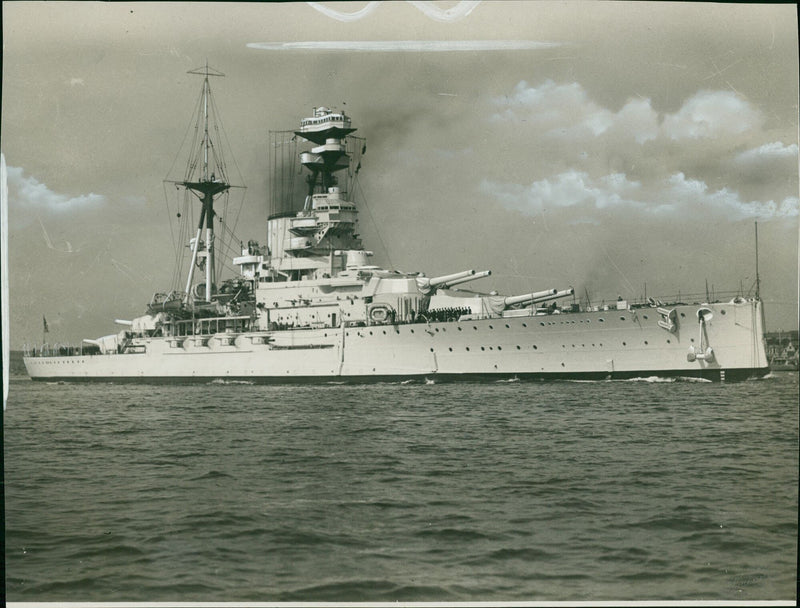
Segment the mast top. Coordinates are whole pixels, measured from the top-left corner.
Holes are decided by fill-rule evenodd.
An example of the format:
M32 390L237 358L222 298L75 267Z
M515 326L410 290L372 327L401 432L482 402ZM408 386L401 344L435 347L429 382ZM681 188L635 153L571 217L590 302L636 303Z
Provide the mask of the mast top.
M203 75L207 77L212 76L224 77L225 74L213 68L209 68L208 62L206 62L206 66L187 71L187 74Z

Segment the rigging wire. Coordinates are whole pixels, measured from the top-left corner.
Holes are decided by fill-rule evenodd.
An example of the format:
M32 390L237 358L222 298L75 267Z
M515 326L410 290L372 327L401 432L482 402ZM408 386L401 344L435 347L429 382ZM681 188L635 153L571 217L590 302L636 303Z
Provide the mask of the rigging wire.
M389 264L390 268L394 269L394 266L391 260L388 249L385 245L379 228L373 217L370 209L366 201L366 198L361 187L360 182L356 174L354 181L354 187L361 193L360 197L371 221L375 228L377 236Z
M170 230L171 239L172 243L173 251L174 252L176 248L176 243L174 231L173 218L172 211L169 205L169 197L167 193L167 182L162 180L162 184L165 202L165 206L167 210L167 217Z
M227 131L224 126L221 115L217 109L216 102L212 97L212 102L214 110L215 120L219 123L219 127L221 130L222 136L220 139L223 143L227 144L228 150L232 150L232 146L228 137ZM231 153L231 158L238 174L238 178L242 186L246 188L243 176L235 157Z
M167 173L167 177L171 174L180 156L190 132L192 129L192 121L190 120L187 126L182 140L180 146L177 151L174 159ZM199 113L199 105L201 101L202 97L200 97L193 111L193 116ZM195 128L196 130L196 123Z

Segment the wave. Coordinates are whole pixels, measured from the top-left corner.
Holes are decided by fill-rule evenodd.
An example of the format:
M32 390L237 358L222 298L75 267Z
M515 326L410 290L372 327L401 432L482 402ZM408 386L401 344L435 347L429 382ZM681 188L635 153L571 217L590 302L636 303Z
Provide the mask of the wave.
M670 378L658 376L650 376L646 377L636 377L622 380L620 381L627 382L636 382L659 383L671 383L676 382L677 378Z
M226 473L214 470L213 470L196 477L190 479L190 481L194 481L210 479L227 478L231 478L232 476Z
M436 529L430 528L418 531L416 535L422 537L431 537L438 540L459 541L468 541L489 539L490 537L483 533L476 530L449 528Z
M253 381L243 380L228 380L221 378L217 378L207 383L210 385L253 385L254 383Z
M459 598L441 586L431 585L400 585L384 579L378 580L362 580L341 581L299 588L292 591L282 593L279 597L280 601L324 601L328 602L339 601L363 601L380 599L397 601L402 600L410 601L415 600L454 600Z
M501 379L496 381L496 383L513 383L520 382L519 378L515 376L515 377L508 379Z

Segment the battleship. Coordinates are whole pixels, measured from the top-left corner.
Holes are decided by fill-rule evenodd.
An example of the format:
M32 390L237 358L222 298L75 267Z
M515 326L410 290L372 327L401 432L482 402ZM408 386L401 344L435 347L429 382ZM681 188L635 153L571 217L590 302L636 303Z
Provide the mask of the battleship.
M318 106L292 130L270 132L270 205L264 245L258 241L238 242L231 261L239 276L222 280L218 202L234 188L209 119L214 109L209 76L223 75L207 67L190 72L204 76L192 153L185 175L174 183L199 210L199 220L185 232L189 265L171 290L156 293L138 318L116 320L119 331L71 346L42 344L25 348L24 364L31 379L44 381L165 382L350 382L395 381L622 379L657 376L732 381L769 374L765 345L762 303L758 293L690 303L661 301L652 297L637 303L620 298L606 306L581 305L572 286L549 285L531 293L508 295L469 289L468 282L491 276L491 270L462 269L439 277L374 266L357 232L356 186L366 145L345 112Z

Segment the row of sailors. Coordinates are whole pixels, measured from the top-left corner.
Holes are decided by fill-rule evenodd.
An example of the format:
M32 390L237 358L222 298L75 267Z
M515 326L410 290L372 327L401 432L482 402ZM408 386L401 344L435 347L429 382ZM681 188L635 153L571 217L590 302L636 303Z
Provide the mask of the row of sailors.
M457 321L461 316L471 314L472 310L468 307L450 307L446 308L430 309L427 311L420 314L417 320L422 322L426 321L433 322L440 322Z

